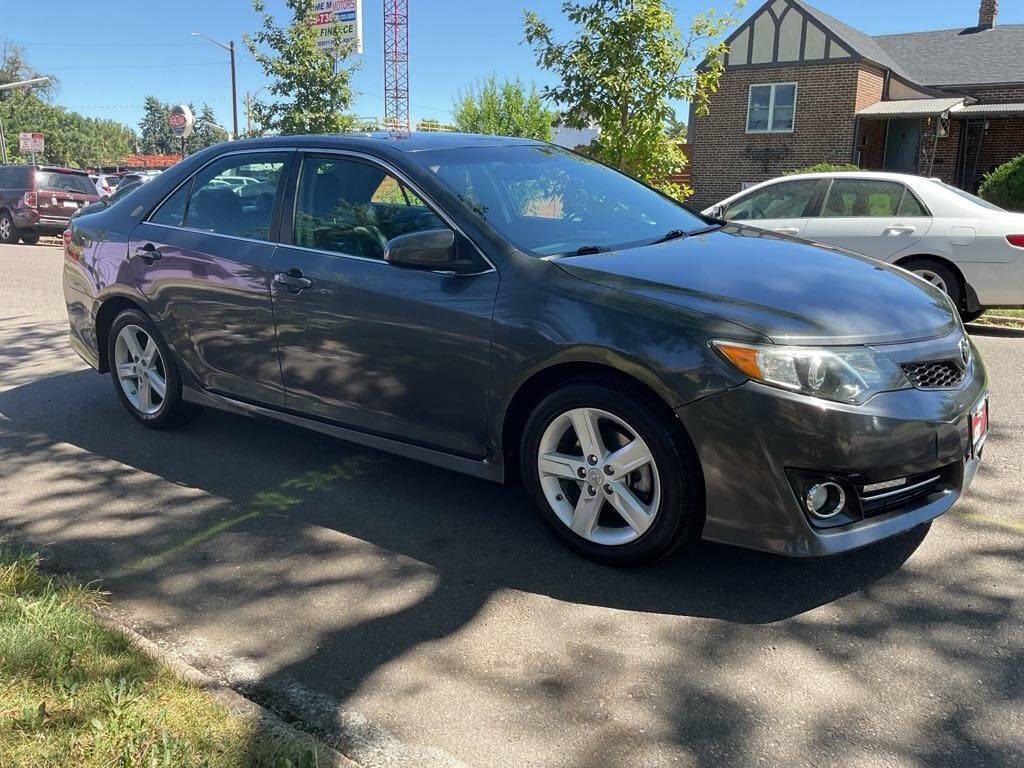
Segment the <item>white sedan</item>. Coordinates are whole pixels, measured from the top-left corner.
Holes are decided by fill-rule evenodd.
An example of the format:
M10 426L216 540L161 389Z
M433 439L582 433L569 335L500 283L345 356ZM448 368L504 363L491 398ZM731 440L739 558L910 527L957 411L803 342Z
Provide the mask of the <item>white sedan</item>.
M704 210L707 215L833 245L899 265L947 292L966 319L973 319L987 307L1024 306L1024 214L1009 212L939 180L901 174L863 171L791 175L757 184Z

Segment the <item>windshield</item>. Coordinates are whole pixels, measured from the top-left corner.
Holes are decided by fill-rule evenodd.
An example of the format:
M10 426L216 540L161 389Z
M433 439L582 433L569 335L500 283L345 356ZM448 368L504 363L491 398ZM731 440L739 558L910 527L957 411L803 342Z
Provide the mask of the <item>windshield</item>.
M572 253L582 249L609 249L661 239L670 234L706 229L710 222L626 176L595 162L550 145L508 145L492 147L473 147L410 153L413 158L436 175L437 179L502 236L522 250L541 256Z
M1005 210L975 195L943 182L939 182L940 186L978 205L988 209L1000 211Z
M87 175L50 171L37 171L37 183L39 188L43 189L75 192L92 195L96 195L96 188Z

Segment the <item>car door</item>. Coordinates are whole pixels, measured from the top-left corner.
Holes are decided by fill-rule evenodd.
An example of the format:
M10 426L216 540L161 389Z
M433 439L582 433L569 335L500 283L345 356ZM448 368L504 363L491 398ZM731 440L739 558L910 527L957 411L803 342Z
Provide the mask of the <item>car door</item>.
M736 199L725 208L722 214L722 219L738 222L784 234L800 235L807 223L807 218L815 201L821 180L816 178L776 182L752 191L745 196Z
M473 259L472 274L454 274L395 266L382 259L388 239L415 231L453 226L395 171L367 158L344 153L309 154L302 159L286 208L295 212L291 228L273 258L273 301L287 409L361 430L473 457L486 454L485 418L490 366L490 323L500 276L461 233L455 232L459 256Z
M128 253L136 283L148 299L166 339L203 388L239 399L280 406L284 400L270 293L270 264L276 245L270 237L279 216L280 192L291 153L283 151L229 153L213 160L180 186L131 234ZM250 175L255 169L266 175L268 182L260 195L244 201L222 180L238 175Z
M820 215L809 220L805 230L805 238L831 244L882 260L886 260L922 239L931 227L932 220L921 201L901 182L878 179L860 179L844 177L833 179L825 195Z

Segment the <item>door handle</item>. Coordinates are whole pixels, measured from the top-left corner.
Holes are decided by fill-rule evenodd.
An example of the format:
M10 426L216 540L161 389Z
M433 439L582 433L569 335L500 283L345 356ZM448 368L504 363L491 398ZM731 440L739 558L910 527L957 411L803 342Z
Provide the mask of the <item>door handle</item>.
M314 281L303 276L301 270L293 268L287 272L279 273L275 273L272 278L274 283L285 286L293 293L297 293L304 289L312 288Z
M772 231L777 233L793 235L799 234L800 230L798 227L781 227L775 228Z
M908 233L913 233L917 230L914 226L906 225L891 225L885 228L886 233L893 235Z
M135 256L141 259L147 264L152 264L161 258L161 254L150 242L145 245L135 249Z

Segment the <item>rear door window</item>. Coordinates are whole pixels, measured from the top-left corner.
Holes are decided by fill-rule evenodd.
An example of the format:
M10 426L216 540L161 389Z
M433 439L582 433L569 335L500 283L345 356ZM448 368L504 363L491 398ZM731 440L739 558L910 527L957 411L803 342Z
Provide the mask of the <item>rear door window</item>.
M212 163L197 173L185 216L185 226L217 234L269 241L271 218L286 158L286 153L254 153L242 155L229 155Z
M821 213L821 217L895 217L900 211L906 188L903 184L884 180L862 179L836 179L832 182ZM909 203L902 215L925 215L915 199L913 204ZM910 213L915 209L921 212Z

